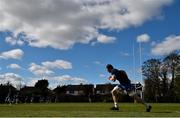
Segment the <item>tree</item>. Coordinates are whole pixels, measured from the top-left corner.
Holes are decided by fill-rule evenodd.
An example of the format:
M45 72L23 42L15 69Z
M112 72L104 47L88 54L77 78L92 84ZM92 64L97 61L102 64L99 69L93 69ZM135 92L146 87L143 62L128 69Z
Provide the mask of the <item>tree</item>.
M47 88L49 84L48 80L42 79L44 80L37 80L39 81L35 83L35 88L37 88L43 91L43 90L47 89Z
M177 75L180 71L179 72L180 64L180 55L179 55L176 53L173 53L169 54L169 55L165 57L163 61L166 66L168 70L169 82L170 80L169 91L168 89L167 93L169 97L169 99L172 99L170 100L175 102L176 100L176 95L175 90L176 92L175 88L176 89L175 87L176 83L175 84L175 79Z
M161 85L160 88L161 86L161 93L163 102L164 101L168 101L168 97L169 85L168 70L168 66L164 63L162 62L160 70Z
M153 81L150 79L146 79L144 80L145 86L145 91L144 92L145 100L149 102L153 102L156 101L155 96L154 98L155 94L154 92L155 88L154 86L155 86Z
M176 76L175 81L175 94L178 101L180 101L180 74Z
M68 86L63 85L65 86L59 86L61 85L58 86L53 90L56 94L57 95L65 94L66 92L66 87Z
M5 101L5 99L8 95L10 98L14 98L13 97L17 92L16 88L14 87L8 82L9 83L2 85L4 84L0 84L0 97L1 95L0 99L0 103L4 103Z
M152 59L145 61L142 66L142 73L145 78L145 96L151 93L151 98L148 99L152 100L156 100L154 101L158 102L158 98L162 97L161 96L160 85L160 77L159 79L160 73L161 61L158 59Z
M164 58L162 62L158 59L151 59L144 62L142 66L142 71L145 81L145 96L149 99L147 100L154 101L154 100L157 102L176 102L177 98L180 98L177 96L180 96L179 88L180 82L179 76L180 72L180 55L179 55L176 53L172 53L170 54Z
M179 70L178 70L180 66L180 55L179 55L175 53L171 53L171 54L166 57L165 56L164 62L167 66L168 67L168 71L171 75L172 79L171 81L170 88L173 89L175 84L175 82L174 81L176 76L179 72Z
M42 79L44 80L37 80L39 81L35 83L35 88L37 88L40 92L41 96L46 97L47 97L47 96L49 93L50 92L48 88L47 88L49 84L48 80Z

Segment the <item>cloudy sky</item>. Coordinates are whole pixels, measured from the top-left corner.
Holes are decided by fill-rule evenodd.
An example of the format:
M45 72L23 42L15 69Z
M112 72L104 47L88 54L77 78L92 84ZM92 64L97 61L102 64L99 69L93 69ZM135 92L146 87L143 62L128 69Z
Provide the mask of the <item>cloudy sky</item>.
M140 74L140 63L151 58L161 58L174 51L180 51L180 0L12 0L0 0L0 83L5 83L10 82L17 86L20 84L33 85L39 79L49 79L50 87L53 88L60 84L76 84L83 83L92 84L105 83L110 82L107 80L108 74L105 68L106 64L111 63L117 68L126 70L130 79L134 82L142 81ZM141 43L142 51L138 50ZM141 61L139 57L141 51L142 56Z

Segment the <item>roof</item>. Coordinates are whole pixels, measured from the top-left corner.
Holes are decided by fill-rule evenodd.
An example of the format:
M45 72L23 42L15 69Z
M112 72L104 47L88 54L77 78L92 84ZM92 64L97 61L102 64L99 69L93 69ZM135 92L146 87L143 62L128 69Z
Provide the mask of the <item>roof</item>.
M37 89L35 87L31 86L26 86L22 88L21 87L21 91L31 91Z
M118 84L97 84L96 86L96 90L103 90L107 89L111 90Z
M66 90L67 91L73 91L80 90L89 89L93 89L94 87L94 85L90 84L88 85L67 85Z

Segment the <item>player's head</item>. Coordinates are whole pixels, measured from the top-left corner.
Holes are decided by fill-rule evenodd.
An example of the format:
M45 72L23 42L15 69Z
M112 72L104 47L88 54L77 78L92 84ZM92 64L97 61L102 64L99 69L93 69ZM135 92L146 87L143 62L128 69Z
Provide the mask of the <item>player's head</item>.
M114 67L110 64L107 64L106 67L107 70L110 74L112 72L113 68Z

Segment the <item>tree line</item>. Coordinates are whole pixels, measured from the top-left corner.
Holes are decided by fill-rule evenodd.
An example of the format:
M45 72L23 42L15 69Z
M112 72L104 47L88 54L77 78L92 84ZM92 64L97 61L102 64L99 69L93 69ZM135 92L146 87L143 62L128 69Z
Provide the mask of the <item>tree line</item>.
M180 102L180 55L177 53L172 53L162 59L150 59L144 62L142 66L142 72L144 79L144 99L149 102ZM0 103L9 102L15 102L13 103L20 102L24 103L29 102L68 102L66 101L75 102L73 101L82 102L88 102L91 96L92 101L99 102L105 101L110 102L112 102L111 94L105 95L96 95L96 94L92 96L92 89L85 89L85 93L84 95L74 96L70 95L66 95L66 92L67 86L57 86L56 88L52 90L48 89L49 84L48 80L38 80L33 87L27 87L25 86L18 90L9 83L3 85L2 83L0 86ZM126 95L122 95L120 99L120 101L130 102L134 101L131 99L127 96ZM110 91L112 88L108 90Z
M112 102L112 96L110 91L112 90L115 85L113 85L109 83L96 85L96 88L93 87L95 86L91 84L87 85L79 84L81 85L65 85L61 86L59 85L55 88L52 90L48 88L49 83L48 80L43 79L37 81L34 86L25 86L18 90L9 83L5 84L0 84L0 103L6 103L11 104L16 103L14 104L21 103L48 103L67 102ZM125 95L119 96L121 102L133 102L133 99L127 95L123 94ZM77 87L75 91L79 90L80 93L74 95L73 93L67 94L71 91L74 91L74 87ZM98 91L101 90L100 94L95 92ZM83 89L83 93L81 92ZM68 93L66 92L69 91Z
M144 62L142 66L142 72L144 79L145 87L144 94L146 101L153 102L180 102L180 56L179 54L174 52L175 53L172 53L162 59L150 59Z
M35 86L31 87L23 86L25 87L23 87L19 90L16 89L18 88L15 88L12 84L8 82L7 84L0 84L0 103L15 103L24 102L28 102L32 101L33 102L37 102L37 98L38 96L38 101L40 101L40 99L45 98L47 99L49 95L50 96L52 92L48 88L49 82L46 80L37 80L39 81L35 83Z

